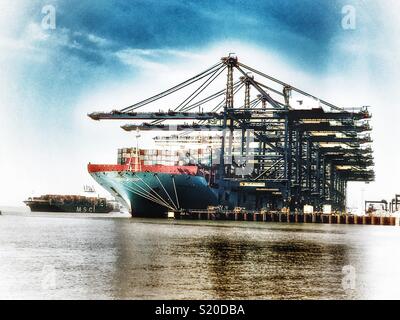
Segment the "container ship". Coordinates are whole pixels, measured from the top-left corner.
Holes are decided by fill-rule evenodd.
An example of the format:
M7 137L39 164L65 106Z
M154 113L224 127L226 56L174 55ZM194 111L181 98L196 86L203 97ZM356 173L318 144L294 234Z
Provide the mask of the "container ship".
M86 213L108 213L115 210L115 206L111 203L108 202L106 198L93 197L89 197L77 195L41 195L43 196L27 198L29 199L23 202L28 206L29 206L32 212L63 212Z
M94 179L129 210L132 216L145 217L161 217L166 216L168 212L184 209L204 209L210 206L215 206L219 204L216 189L212 187L215 183L215 176L211 165L212 159L211 148L182 149L178 150L168 149L164 147L152 149L126 148L118 149L118 157L117 164L88 164L88 171ZM171 137L155 137L156 142L161 144L170 142ZM182 139L187 142L194 142L193 138L184 138L180 137L180 144Z

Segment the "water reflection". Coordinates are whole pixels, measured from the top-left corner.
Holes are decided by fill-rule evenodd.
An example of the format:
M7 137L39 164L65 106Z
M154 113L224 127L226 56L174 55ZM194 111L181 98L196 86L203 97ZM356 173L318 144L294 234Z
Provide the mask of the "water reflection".
M330 243L335 236L343 236L342 232L322 230L318 232L312 229L300 230L293 233L288 225L283 228L255 228L251 225L236 227L217 226L207 223L188 225L159 223L154 222L148 223L141 220L132 222L121 228L118 236L119 246L122 251L116 262L115 284L120 296L128 298L133 296L149 298L215 298L219 299L244 298L354 298L353 292L345 292L342 287L342 266L350 264L349 253L352 249L345 243ZM138 229L132 233L132 228Z
M194 222L136 219L99 219L72 217L68 218L12 216L3 215L0 219L0 298L52 298L79 299L83 298L128 299L183 299L231 299L235 298L254 299L333 299L376 298L399 298L400 275L396 268L400 255L396 249L400 243L398 228L385 227L275 224L236 222ZM53 290L43 290L41 286L43 265L53 265L58 270L57 287ZM350 264L356 271L356 280L354 290L344 290L342 267Z
M342 296L343 292L341 284L341 266L348 264L347 245L330 245L295 239L285 239L273 240L267 237L256 240L240 235L238 239L231 241L231 234L208 239L206 246L209 253L209 262L207 266L208 275L213 282L213 289L217 297L222 299L239 297L244 298L317 298L332 295Z

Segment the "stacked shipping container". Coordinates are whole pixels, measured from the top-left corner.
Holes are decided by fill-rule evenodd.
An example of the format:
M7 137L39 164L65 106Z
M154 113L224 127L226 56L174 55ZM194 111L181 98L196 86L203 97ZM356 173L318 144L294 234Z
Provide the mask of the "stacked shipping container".
M154 165L177 166L182 166L192 164L199 164L209 166L212 162L211 156L212 154L210 148L202 149L204 148L174 150L162 149L141 149L137 152L136 148L122 148L118 150L118 156L117 163L121 165L129 164L134 165L138 164L145 165Z

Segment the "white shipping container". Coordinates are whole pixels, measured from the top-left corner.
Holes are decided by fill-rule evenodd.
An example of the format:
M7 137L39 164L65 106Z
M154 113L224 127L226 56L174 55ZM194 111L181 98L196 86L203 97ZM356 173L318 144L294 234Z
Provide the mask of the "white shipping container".
M326 214L331 214L332 212L332 206L328 204L324 204L326 205L323 205L323 213Z
M306 214L313 214L314 210L313 206L309 205L304 205L303 212Z

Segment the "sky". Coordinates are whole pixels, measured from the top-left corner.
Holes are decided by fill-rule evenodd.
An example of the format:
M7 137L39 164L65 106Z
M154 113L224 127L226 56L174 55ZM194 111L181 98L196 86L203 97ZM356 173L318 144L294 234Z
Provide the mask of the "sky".
M17 0L12 1L0 1L0 179L0 205L20 205L27 196L48 193L81 193L84 184L94 184L86 169L87 163L115 163L117 148L136 145L134 134L125 132L114 122L94 122L87 117L88 112L123 108L173 85L218 62L221 57L233 51L241 61L335 104L347 107L371 106L373 132L376 181L370 184L354 183L349 185L348 206L360 206L363 199L390 199L399 192L400 172L397 167L400 154L399 109L396 104L400 99L399 81L400 65L400 26L396 14L400 8L397 0L326 0L200 1L149 0L137 1L103 0L92 1L76 0ZM349 5L355 9L355 29L342 28L343 8ZM55 28L44 28L42 22L48 12L42 9L50 4L55 10ZM106 195L104 191L97 187L99 194Z

